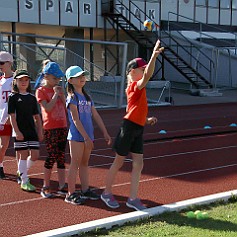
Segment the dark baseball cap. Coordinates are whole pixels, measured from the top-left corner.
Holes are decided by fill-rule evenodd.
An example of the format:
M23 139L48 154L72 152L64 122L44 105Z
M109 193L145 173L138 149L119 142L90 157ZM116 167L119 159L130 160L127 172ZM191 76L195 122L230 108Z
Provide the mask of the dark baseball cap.
M132 60L128 63L126 71L127 75L132 69L141 68L139 67L145 68L147 65L147 63L144 59L140 58L136 58Z
M23 77L27 77L31 79L31 77L28 72L27 70L23 70L19 69L15 71L14 75L14 79L18 79Z

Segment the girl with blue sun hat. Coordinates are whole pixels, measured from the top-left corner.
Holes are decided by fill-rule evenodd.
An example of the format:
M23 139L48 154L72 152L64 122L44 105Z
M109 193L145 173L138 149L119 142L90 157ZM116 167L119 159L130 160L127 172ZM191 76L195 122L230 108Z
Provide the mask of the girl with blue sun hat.
M36 81L35 86L34 88L36 89L41 83L43 79L46 74L50 74L56 77L57 78L61 78L65 76L61 69L60 68L59 64L58 64L55 62L47 61L46 65L44 66L42 71Z
M57 63L48 61L46 65L44 66L41 74L39 78L39 82L41 85L36 91L36 97L39 104L40 104L42 115L45 143L48 155L45 160L44 169L44 181L43 186L41 190L41 196L45 198L49 198L54 197L50 186L50 180L53 167L55 162L57 163L58 183L58 187L57 194L64 195L68 192L65 183L65 151L67 140L67 121L66 102L65 95L63 89L59 84L60 80L64 75Z

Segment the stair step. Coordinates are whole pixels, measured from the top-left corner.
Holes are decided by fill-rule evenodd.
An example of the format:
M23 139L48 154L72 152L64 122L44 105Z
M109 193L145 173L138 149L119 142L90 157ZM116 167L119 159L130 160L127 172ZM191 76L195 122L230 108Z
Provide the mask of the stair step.
M206 97L211 97L222 96L223 94L224 93L220 93L218 89L200 89L199 92L199 96L203 97L208 96Z

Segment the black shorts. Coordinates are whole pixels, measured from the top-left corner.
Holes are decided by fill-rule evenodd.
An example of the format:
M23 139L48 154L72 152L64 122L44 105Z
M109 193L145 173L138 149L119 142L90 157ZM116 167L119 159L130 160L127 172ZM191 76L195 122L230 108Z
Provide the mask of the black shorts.
M123 122L119 132L116 137L115 141L113 145L113 149L118 155L123 156L127 156L129 152L140 154L143 154L143 135L144 127L142 126L125 119Z

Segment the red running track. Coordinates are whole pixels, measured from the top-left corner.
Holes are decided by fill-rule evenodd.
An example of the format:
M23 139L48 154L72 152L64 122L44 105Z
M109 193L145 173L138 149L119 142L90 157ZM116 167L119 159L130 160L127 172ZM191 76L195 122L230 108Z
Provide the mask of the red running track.
M182 132L194 129L201 129L206 119L212 117L212 127L225 126L231 122L235 122L237 117L233 109L233 103L228 106L198 106L202 114L194 113L198 108L177 107L169 108L152 108L151 112L158 113L159 124L152 128L146 127L145 138L158 136L158 131L166 125L167 137L162 137L157 141L145 143L144 148L144 168L140 184L139 195L145 204L150 207L202 196L236 189L237 169L237 162L236 158L237 152L237 134L235 130L220 134L204 134L196 136L169 138L169 134L176 129ZM72 225L133 211L125 206L129 189L131 161L128 157L124 166L119 173L113 190L116 197L121 203L121 208L114 210L108 209L102 201L88 201L82 206L75 206L65 203L63 198L47 199L42 199L39 193L42 184L43 176L42 172L45 154L44 146L42 143L41 156L30 172L31 182L37 186L37 193L24 193L15 181L16 165L13 148L9 147L4 164L8 179L0 181L0 210L1 216L0 226L1 232L0 236L22 236L61 227ZM103 190L105 177L108 169L113 160L113 151L105 145L98 132L95 148L92 154L90 162L90 185L97 189L99 194ZM115 111L100 112L110 132L114 136L117 131L123 111ZM55 190L57 186L57 175L54 171L52 185ZM176 117L177 127L173 124ZM69 161L69 156L67 152L67 164ZM182 116L183 114L183 126L181 126ZM195 114L195 120L190 114ZM169 119L173 122L168 124ZM203 113L205 107L207 112ZM226 113L225 118L222 113ZM188 109L190 113L186 114Z

